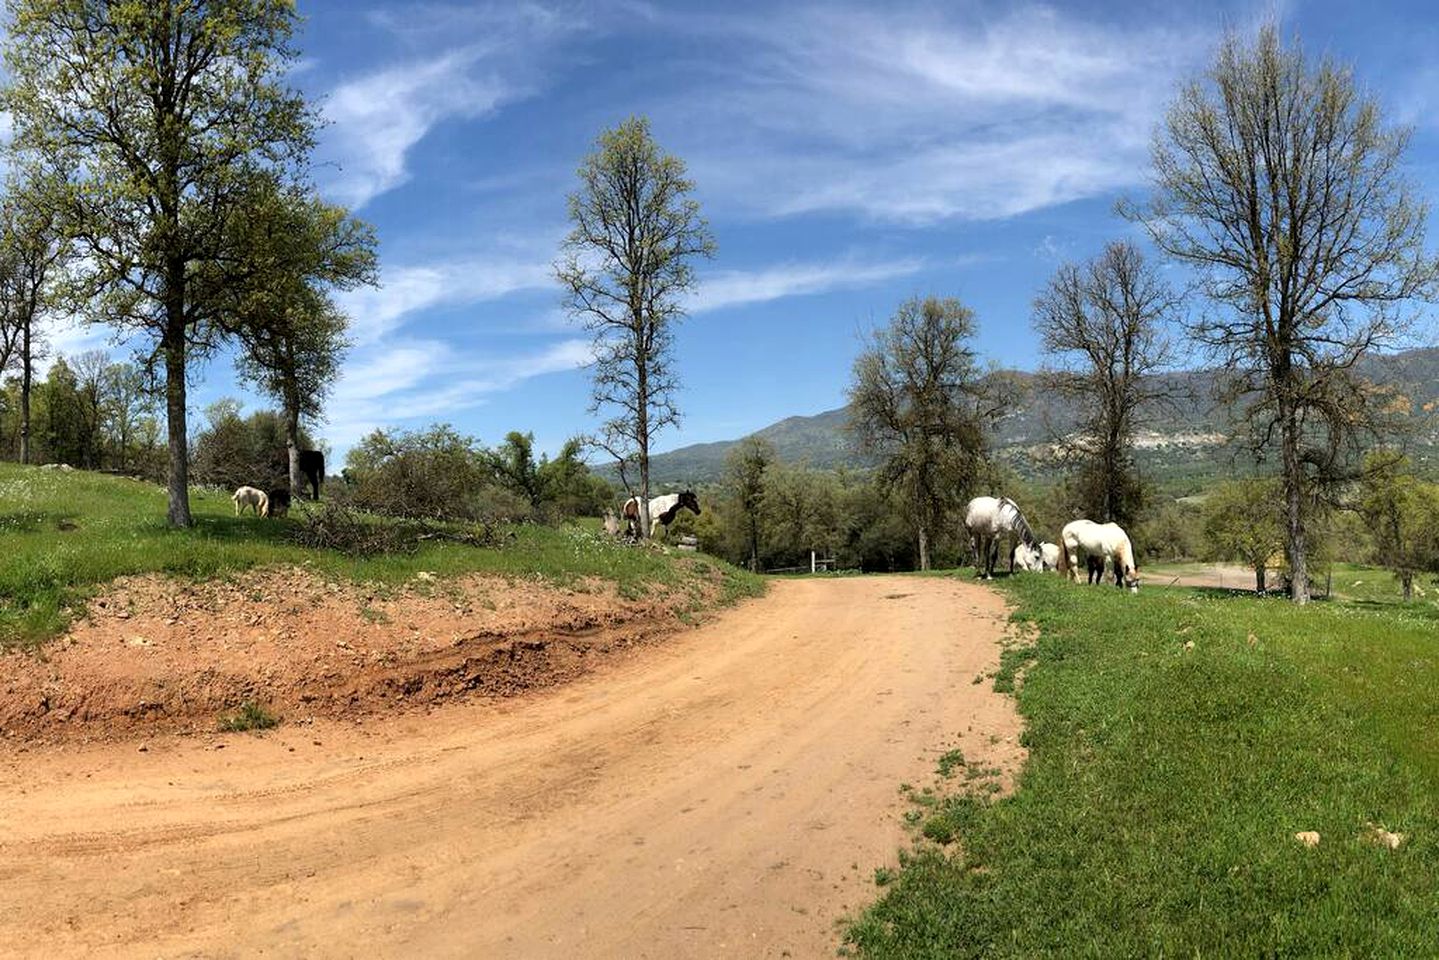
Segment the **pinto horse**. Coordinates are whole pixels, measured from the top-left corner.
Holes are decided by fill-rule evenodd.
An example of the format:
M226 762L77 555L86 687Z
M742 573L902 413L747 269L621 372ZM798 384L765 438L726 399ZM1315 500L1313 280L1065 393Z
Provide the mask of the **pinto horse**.
M1090 583L1095 582L1094 574L1097 567L1101 581L1105 560L1112 563L1117 587L1128 587L1131 592L1137 592L1139 578L1135 564L1132 543L1123 529L1114 523L1098 524L1085 518L1067 523L1061 534L1060 568L1076 583L1082 555L1090 575Z
M688 509L698 516L702 512L696 495L693 491L687 490L680 493L664 495L650 499L648 503L650 524L650 537L655 536L657 525L663 525L667 534L668 526L682 508ZM640 531L639 520L639 499L633 496L623 506L623 517L631 535L637 537Z
M980 496L971 500L966 509L965 526L969 535L978 576L984 579L991 579L998 558L999 538L1005 535L1018 535L1031 556L1040 550L1038 537L1033 532L1016 503L1007 497ZM1010 573L1015 569L1015 557L1011 555ZM1025 565L1028 569L1033 560L1027 560Z

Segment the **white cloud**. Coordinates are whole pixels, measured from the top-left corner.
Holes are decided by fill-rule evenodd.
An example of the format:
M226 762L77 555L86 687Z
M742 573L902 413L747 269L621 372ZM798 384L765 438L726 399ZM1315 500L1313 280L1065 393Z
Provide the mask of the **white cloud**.
M474 256L463 259L382 269L381 286L348 291L339 296L340 305L351 318L351 335L359 345L374 343L400 327L406 319L431 308L464 305L499 299L518 292L551 287L554 282L551 264L536 258Z
M485 357L457 353L452 345L439 340L417 340L369 349L352 358L335 390L324 433L340 455L374 429L433 418L445 419L489 401L493 396L534 377L577 369L592 361L592 344L588 339L568 338L530 352L500 357Z
M792 8L758 23L737 17L711 18L703 27L737 50L719 75L677 92L663 107L667 126L684 131L691 142L681 147L705 191L762 217L840 210L882 220L921 224L949 218L1003 218L1136 184L1147 168L1147 139L1179 77L1198 67L1216 34L1181 23L1156 21L1119 25L1092 22L1042 6L1011 7L989 12L970 4L938 9ZM670 28L688 29L677 17Z
M840 289L850 289L916 273L925 265L919 258L874 263L847 261L813 264L783 264L755 271L719 271L701 278L690 308L695 313L795 296L813 295Z
M403 62L342 82L330 92L323 109L328 125L323 134L319 158L334 170L323 187L332 198L355 209L409 180L409 153L435 126L449 119L471 120L489 115L508 103L529 96L538 89L559 43L582 25L536 4L459 7L427 4L407 11L402 19L392 15L372 16L371 21L398 38L408 50Z

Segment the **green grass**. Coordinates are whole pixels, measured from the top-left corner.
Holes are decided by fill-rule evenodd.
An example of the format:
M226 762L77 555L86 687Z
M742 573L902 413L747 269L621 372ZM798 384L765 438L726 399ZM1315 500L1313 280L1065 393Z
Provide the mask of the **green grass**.
M246 701L235 713L220 717L219 728L222 732L247 732L271 729L281 724L280 718L254 701Z
M62 631L97 587L119 576L157 572L199 579L217 577L272 564L298 564L327 577L398 585L424 570L442 577L478 573L570 583L589 576L615 581L625 596L641 596L654 584L676 585L698 576L692 562L618 543L579 526L560 528L526 525L513 528L513 539L498 550L433 541L412 553L356 560L335 552L303 548L288 538L294 519L264 520L250 516L236 518L227 492L198 488L191 491L194 528L174 531L165 525L165 493L155 485L93 473L52 471L0 463L0 629L0 648L35 644ZM763 590L763 580L709 557L704 563L720 571L723 600L755 595Z
M1015 794L994 803L981 791L941 783L947 795L928 813L921 833L947 846L921 842L851 932L858 951L869 957L1026 957L1433 956L1439 953L1439 899L1433 897L1439 847L1439 614L1431 605L1318 604L1299 609L1283 601L1221 596L1190 590L1143 590L1135 597L1114 589L1075 588L1053 577L1017 577L1002 584L1040 635L1033 647L1012 649L1005 665L1031 659L1018 695L1030 756ZM1410 837L1398 850L1380 849L1360 839L1369 822ZM1320 847L1306 850L1292 834L1318 830Z

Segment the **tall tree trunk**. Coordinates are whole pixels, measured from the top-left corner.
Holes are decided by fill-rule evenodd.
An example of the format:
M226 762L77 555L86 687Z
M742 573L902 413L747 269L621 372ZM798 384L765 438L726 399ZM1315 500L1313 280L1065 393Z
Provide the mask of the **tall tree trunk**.
M918 525L917 535L920 571L926 571L930 570L930 560L928 531L924 522Z
M1412 599L1413 585L1413 572L1405 570L1401 575L1401 579L1403 594L1403 601L1408 602Z
M293 497L297 499L305 497L305 479L300 468L299 423L298 406L292 402L286 404L285 417L286 441L287 446L289 486Z
M1256 593L1263 596L1266 592L1266 569L1264 561L1261 560L1255 567L1256 583Z
M31 419L32 365L31 319L27 319L22 329L21 384L20 463L29 464L31 460L31 450L30 441Z
M638 516L642 540L651 537L651 521L649 509L650 492L649 433L649 402L647 357L641 343L637 355L636 403L637 412L636 435L640 473L640 494L638 508Z
M1299 447L1300 443L1299 428L1291 401L1286 397L1280 400L1282 462L1283 466L1283 487L1285 499L1285 553L1290 572L1290 599L1299 604L1306 604L1310 598L1308 579L1304 519L1303 466L1300 459Z
M167 520L172 527L188 527L193 524L188 497L188 443L186 421L186 346L183 320L177 321L171 320L167 326L162 345L166 375L166 405L169 463Z

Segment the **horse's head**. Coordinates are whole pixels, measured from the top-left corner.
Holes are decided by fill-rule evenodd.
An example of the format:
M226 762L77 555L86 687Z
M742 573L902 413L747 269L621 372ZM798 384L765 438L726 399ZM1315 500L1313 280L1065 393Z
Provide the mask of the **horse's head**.
M1131 566L1127 566L1124 572L1124 583L1131 593L1137 593L1140 581L1137 569Z
M687 508L697 515L701 513L700 505L696 494L690 490L685 490L679 494L678 506Z
M1014 565L1018 568L1030 572L1035 572L1043 569L1043 558L1041 549L1037 543L1019 543L1014 549L1013 557Z

